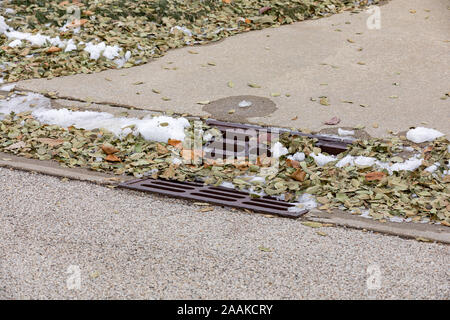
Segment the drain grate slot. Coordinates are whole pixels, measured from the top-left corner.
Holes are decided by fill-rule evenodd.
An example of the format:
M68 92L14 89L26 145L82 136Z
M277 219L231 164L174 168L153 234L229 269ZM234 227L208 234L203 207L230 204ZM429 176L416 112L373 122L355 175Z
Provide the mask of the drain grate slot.
M309 210L303 210L299 212L289 212L288 209L294 205L274 198L270 199L253 199L250 194L228 188L218 187L213 187L195 182L182 182L159 179L145 178L147 179L139 179L125 182L119 185L119 187L140 191L157 193L169 196L206 202L213 204L226 206L249 210L291 218L298 218L304 214Z

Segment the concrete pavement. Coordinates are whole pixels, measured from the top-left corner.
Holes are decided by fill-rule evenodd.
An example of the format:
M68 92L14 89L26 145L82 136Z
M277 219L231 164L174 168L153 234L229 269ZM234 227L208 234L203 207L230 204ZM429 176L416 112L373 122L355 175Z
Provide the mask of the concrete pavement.
M257 103L253 104L254 116L247 121L271 125L319 130L324 127L322 123L335 115L342 119L339 126L348 127L364 124L369 133L376 136L386 136L386 130L400 131L419 125L435 128L446 134L450 133L448 123L450 98L442 100L449 91L449 56L450 13L448 1L393 0L380 7L381 29L369 30L365 24L370 14L363 12L356 15L348 12L321 19L301 22L290 25L237 35L216 44L172 50L164 57L142 66L87 75L78 75L48 80L30 80L19 83L19 87L32 90L58 91L61 96L98 102L108 102L152 110L168 110L195 115L208 115L218 118L223 117L223 112L209 113L204 109L215 110L211 105L205 106L196 103L207 100L211 101L239 95L253 95L271 99L276 105L276 110L268 114L259 112ZM319 96L327 96L330 106L319 104ZM232 103L228 106L222 103L224 109L240 109ZM255 83L262 88L250 88L247 83ZM235 83L233 88L226 86L229 81ZM279 97L272 97L270 93L280 93ZM152 89L160 90L161 94L153 93ZM168 97L171 101L164 101L161 97ZM193 48L198 54L189 53ZM139 86L132 83L145 82Z
M341 228L310 228L295 220L265 217L216 207L211 212L197 212L201 207L188 202L135 192L119 190L77 181L62 181L58 178L0 168L0 299L114 298L177 299L371 299L379 298L414 299L446 299L450 298L449 273L450 254L448 245L426 243L373 233ZM375 280L372 287L367 285L368 280ZM74 279L80 276L79 288Z

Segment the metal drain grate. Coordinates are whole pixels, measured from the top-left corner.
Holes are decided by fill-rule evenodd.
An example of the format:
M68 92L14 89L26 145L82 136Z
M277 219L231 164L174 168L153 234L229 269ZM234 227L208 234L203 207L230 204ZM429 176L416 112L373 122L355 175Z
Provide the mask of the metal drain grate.
M320 135L307 134L296 131L291 131L286 129L266 128L260 126L244 124L224 122L212 119L209 119L205 122L210 126L218 128L223 134L223 146L217 148L215 143L214 145L213 156L217 157L217 155L232 156L229 150L234 151L234 154L239 154L245 152L245 156L248 156L249 152L249 142L252 137L258 139L260 135L268 135L270 140L271 134L279 134L284 132L288 132L292 135L295 135L318 139L316 145L322 149L322 151L335 155L346 151L348 145L353 143L353 140L343 138L331 137ZM257 149L256 151L258 156L264 153L268 156L270 156L270 151L266 149L265 145L261 144L257 144ZM229 144L234 147L230 149Z
M297 218L309 211L305 209L297 212L288 210L296 205L267 196L259 198L255 198L244 192L229 188L209 186L196 182L184 182L159 179L146 178L133 180L120 184L119 187L146 192L152 192L175 197L200 201L220 205L239 208L291 218ZM261 143L260 139L269 141L281 132L289 132L293 135L302 136L319 139L316 145L329 154L338 154L346 150L348 145L352 143L352 140L309 134L281 129L274 129L251 125L231 123L208 119L207 124L221 130L223 137L218 141L213 141L205 146L205 159L228 159L249 158L250 154L255 157L263 155L272 156L265 143Z
M248 209L253 211L277 215L290 218L297 218L309 211L305 209L297 212L292 212L288 209L295 206L293 204L270 197L253 198L248 193L229 188L210 186L195 182L186 182L150 178L146 179L138 179L125 182L119 185L119 187L140 191L152 192L175 197L205 202L220 205L244 209Z

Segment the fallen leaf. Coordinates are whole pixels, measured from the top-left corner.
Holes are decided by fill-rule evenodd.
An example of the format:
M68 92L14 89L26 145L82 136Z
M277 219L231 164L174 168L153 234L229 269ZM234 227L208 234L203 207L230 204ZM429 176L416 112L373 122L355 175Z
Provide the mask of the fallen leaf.
M48 48L46 52L49 53L55 53L61 51L62 49L58 47L53 46L49 48Z
M255 83L248 83L248 86L252 88L261 88L261 86Z
M289 167L298 168L300 167L300 162L295 160L287 159L286 158L286 163ZM294 175L296 172L293 174Z
M326 125L335 125L339 123L340 123L341 120L337 117L336 116L334 117L329 120L323 123Z
M271 252L272 250L272 249L261 246L257 248L260 249L258 250L265 252Z
M169 145L173 146L178 149L181 150L182 148L182 141L173 139L169 139L168 142Z
M119 152L120 150L109 144L105 144L101 146L101 148L103 151L104 152L108 155L109 155Z
M329 99L325 97L321 97L319 102L320 104L325 106L329 106L330 104L328 100Z
M319 222L308 221L304 221L303 223L302 221L302 225L303 225L313 228L318 228L323 227L323 224Z
M36 139L40 142L47 144L53 147L59 145L63 144L66 141L62 139L61 139L41 138Z
M377 180L380 181L387 175L383 172L377 171L373 172L370 172L365 175L366 182L367 181L373 181Z
M26 147L26 146L25 142L21 141L20 141L18 142L17 142L5 148L5 150L8 150L21 149L25 147Z
M209 212L214 210L214 207L210 206L197 210L197 212Z
M294 179L298 181L302 182L304 181L307 173L300 169L298 169L290 176Z
M266 6L263 7L259 9L259 13L260 15L272 9L270 8L272 7Z
M112 154L108 154L105 158L106 161L113 162L121 162L121 159L116 156L117 155Z

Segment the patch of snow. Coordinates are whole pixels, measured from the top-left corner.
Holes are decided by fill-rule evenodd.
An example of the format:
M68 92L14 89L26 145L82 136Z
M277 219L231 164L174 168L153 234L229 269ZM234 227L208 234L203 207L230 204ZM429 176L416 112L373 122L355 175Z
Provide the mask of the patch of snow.
M8 44L9 47L14 48L18 46L21 46L22 44L22 40L17 39L15 40L14 40Z
M5 91L10 91L14 89L16 85L17 84L9 84L11 85L6 85L1 87L0 90Z
M361 217L371 219L372 217L370 215L370 211L368 210L363 210L361 215L360 215Z
M32 45L41 47L47 44L61 48L65 48L64 52L69 52L77 49L77 46L73 39L67 40L61 40L58 36L53 38L45 35L27 33L14 30L7 25L3 16L0 16L0 34L4 34L7 38L15 40L9 44L15 46L19 45L19 41L25 40L30 42ZM120 53L123 50L118 45L110 46L102 42L98 44L79 42L79 45L85 44L84 51L90 53L90 59L96 60L102 56L110 60L116 59L114 61L120 68L131 58L131 52L127 51L123 58L120 58ZM63 28L68 29L65 25ZM76 32L75 28L74 32Z
M166 116L160 116L140 119L134 118L116 117L112 114L105 112L83 111L72 111L65 108L59 109L51 109L50 99L35 93L31 93L26 96L17 96L10 99L0 101L0 114L8 114L12 112L18 113L27 111L31 111L34 118L42 123L56 125L64 127L74 126L78 128L89 130L100 128L104 128L119 137L125 136L130 133L136 134L140 134L147 140L151 141L166 142L170 139L183 141L185 137L184 129L190 126L189 120L182 118L174 118Z
M415 156L407 160L402 163L396 163L387 168L389 172L400 171L413 171L417 169L422 164L423 160L424 159L420 159Z
M400 223L405 221L405 219L401 217L395 216L393 217L392 217L389 219L391 223L392 222Z
M222 187L233 189L235 189L235 187L233 183L226 181L223 182L219 185Z
M186 35L192 37L192 31L184 26L175 26L171 28L170 33L173 33L174 29L180 30L181 31Z
M418 143L426 142L430 142L436 139L436 138L444 136L444 134L434 129L427 128L421 127L417 127L417 128L409 130L406 135L407 139L413 142Z
M279 157L288 153L288 149L287 148L283 146L283 144L278 141L272 146L271 151L272 157L278 159Z
M115 59L114 61L119 68L122 68L125 63L129 60L131 56L131 52L129 51L127 51L124 56L125 57Z
M173 157L172 160L172 164L177 165L179 165L183 163L183 159L182 161L181 159L177 157Z
M338 129L338 133L340 136L344 136L353 135L355 134L355 131L351 130L346 130L339 128Z
M336 157L332 155L325 155L321 153L320 152L317 156L313 153L311 153L310 156L314 158L315 161L318 166L323 166L330 162L336 161Z
M432 173L436 171L439 168L440 164L439 162L435 162L434 164L426 168L425 171Z
M318 206L317 201L316 201L314 196L310 194L306 193L304 193L298 197L296 201L304 206L305 209L312 209L317 207Z
M368 166L372 166L378 163L376 159L372 157L359 156L355 157L350 155L347 155L339 161L335 166L340 168L343 167L347 165Z
M300 162L305 160L305 154L302 152L298 152L293 155L289 155L287 158L291 160L298 161Z
M252 102L244 100L242 101L237 105L242 108L251 106L252 104Z
M64 51L67 52L69 52L77 49L77 46L75 44L73 39L70 39L67 43L66 47Z

